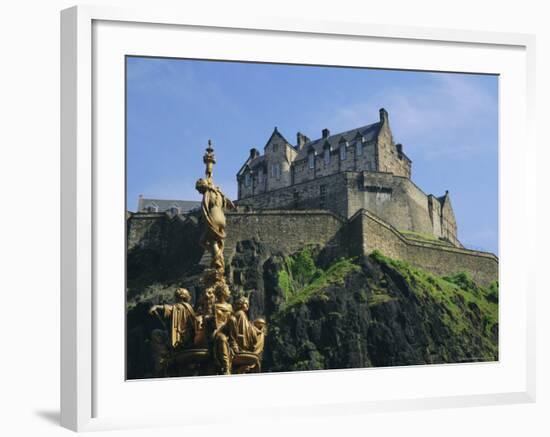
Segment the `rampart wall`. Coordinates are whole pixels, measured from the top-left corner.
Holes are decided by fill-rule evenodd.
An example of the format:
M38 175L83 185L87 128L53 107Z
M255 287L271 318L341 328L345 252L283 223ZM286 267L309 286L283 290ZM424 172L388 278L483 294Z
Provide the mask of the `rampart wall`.
M355 183L356 173L347 172L343 172L332 175L296 184L292 186L279 189L247 198L240 199L236 203L240 206L248 206L253 210L271 210L275 209L304 210L326 209L334 212L338 214L345 215L348 209L348 196L349 186Z
M316 244L338 248L345 248L346 244L343 233L346 221L331 212L325 210L289 211L273 210L275 211L247 212L226 212L228 239L235 243L242 240L256 239L276 250L286 253L293 253L307 245Z
M293 253L310 244L321 245L336 256L369 254L375 249L392 258L406 261L413 265L439 275L449 275L464 271L469 272L479 285L487 285L498 278L498 258L493 254L465 249L436 242L413 240L402 235L398 230L369 211L362 209L348 220L326 210L273 210L227 213L227 234L225 257L231 259L239 241L256 239L269 247L271 252ZM163 214L131 214L129 218L128 235L129 252L139 247L154 251L162 256L159 261L175 258L181 265L181 257L192 256L195 263L199 261L198 235L200 231L198 217L192 215L169 219Z
M349 228L350 232L350 250L356 254L369 254L376 249L389 257L409 262L410 264L441 276L464 272L470 273L475 281L481 285L487 285L491 282L498 279L498 271L499 265L498 258L493 254L434 243L417 241L406 238L393 227L366 210L360 210L350 220Z

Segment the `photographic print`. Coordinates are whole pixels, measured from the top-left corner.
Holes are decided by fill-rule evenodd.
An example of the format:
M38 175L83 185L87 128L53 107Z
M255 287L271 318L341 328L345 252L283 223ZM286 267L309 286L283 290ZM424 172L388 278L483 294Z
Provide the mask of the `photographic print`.
M485 362L498 361L498 75L227 61L127 56L126 61L126 377L131 379Z

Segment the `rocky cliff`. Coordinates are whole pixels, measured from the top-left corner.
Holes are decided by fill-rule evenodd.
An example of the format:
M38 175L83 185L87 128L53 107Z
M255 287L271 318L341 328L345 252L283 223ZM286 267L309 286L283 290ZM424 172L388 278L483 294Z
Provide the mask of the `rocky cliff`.
M268 323L268 334L263 360L263 371L267 372L483 361L498 360L498 283L481 288L466 274L458 274L451 277L439 277L378 253L358 258L339 258L334 251L314 246L308 246L292 253L284 253L254 238L238 242L228 270L229 278L235 291L250 293L250 318L264 316ZM148 315L147 310L152 303L171 302L174 289L179 286L186 286L196 298L199 292L198 280L201 268L197 264L201 257L197 234L200 225L194 220L157 223L143 234L157 243L132 240L129 230L127 310L128 378L152 377L150 338L152 329L162 327L161 321Z

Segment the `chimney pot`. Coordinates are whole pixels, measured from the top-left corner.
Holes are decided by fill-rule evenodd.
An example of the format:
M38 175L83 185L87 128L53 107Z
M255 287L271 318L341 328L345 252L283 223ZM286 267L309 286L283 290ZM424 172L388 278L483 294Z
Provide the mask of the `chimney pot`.
M324 139L329 137L330 135L330 130L326 128L322 130L322 138L324 138Z

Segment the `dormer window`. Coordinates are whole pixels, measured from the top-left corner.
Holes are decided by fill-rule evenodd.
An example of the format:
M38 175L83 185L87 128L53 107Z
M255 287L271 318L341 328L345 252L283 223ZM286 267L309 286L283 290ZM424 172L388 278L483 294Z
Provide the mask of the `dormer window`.
M158 212L158 206L156 204L153 203L148 205L147 206L145 209L147 212L154 212L154 213Z
M179 207L178 207L174 205L170 208L170 213L173 215L177 215L181 212L180 211Z
M314 169L315 163L315 156L313 152L310 152L308 155L308 165L309 169Z
M330 163L330 150L328 147L324 149L324 162L327 167Z
M345 143L341 143L339 148L340 154L340 160L346 160L347 152L347 142Z

